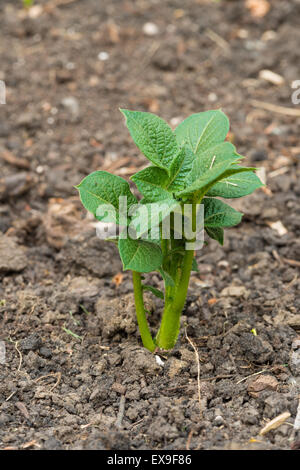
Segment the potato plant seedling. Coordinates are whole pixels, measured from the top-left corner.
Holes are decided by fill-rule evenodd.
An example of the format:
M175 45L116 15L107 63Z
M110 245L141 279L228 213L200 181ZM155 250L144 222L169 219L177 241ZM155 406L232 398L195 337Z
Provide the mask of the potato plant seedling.
M151 352L159 348L167 350L173 348L177 340L180 328L180 316L185 304L191 271L197 269L195 250L201 248L201 234L205 233L223 246L224 228L234 226L240 222L243 215L218 198L238 198L249 194L262 185L253 168L240 166L242 156L237 153L234 145L225 139L229 130L229 120L221 110L213 110L194 114L186 119L173 131L164 120L153 114L122 109L130 133L137 147L152 164L130 177L143 197L139 201L131 191L128 183L120 177L104 171L96 171L85 177L77 187L83 206L102 222L113 222L120 225L119 235L111 239L118 247L124 270L132 271L137 320L143 344ZM153 339L148 325L143 296L145 289L164 300L164 309L158 333ZM144 285L143 273L158 271L164 282L164 292L152 286Z

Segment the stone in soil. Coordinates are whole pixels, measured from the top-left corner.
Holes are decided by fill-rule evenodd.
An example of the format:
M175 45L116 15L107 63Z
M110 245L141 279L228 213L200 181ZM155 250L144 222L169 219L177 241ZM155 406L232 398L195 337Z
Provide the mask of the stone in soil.
M28 262L26 256L26 251L25 247L19 246L14 239L8 237L0 233L0 273L11 272L18 272L23 270L26 266Z

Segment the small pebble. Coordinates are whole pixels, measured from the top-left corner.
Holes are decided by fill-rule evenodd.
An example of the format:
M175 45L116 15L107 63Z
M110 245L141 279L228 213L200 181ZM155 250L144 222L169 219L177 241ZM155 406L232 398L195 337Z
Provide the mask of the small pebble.
M101 61L105 61L109 59L109 54L107 52L103 51L98 54L98 59Z
M209 101L213 102L217 101L218 98L216 94L212 92L213 93L209 93L208 97Z
M214 419L214 425L219 426L223 425L224 423L224 419L221 415L217 415Z
M251 153L250 157L252 161L263 161L267 159L268 157L267 153L263 150L256 150Z
M156 24L149 22L144 24L143 29L144 34L148 36L153 36L158 34L159 32L158 26Z
M164 366L164 363L158 355L155 355L155 358L158 365L162 367Z
M41 347L39 351L40 355L44 357L45 358L50 359L52 356L52 352L49 348L45 347Z
M34 351L40 348L42 342L40 337L36 334L32 334L27 337L21 340L20 345L21 350L25 351Z
M68 110L73 116L78 116L79 114L79 104L78 100L74 97L70 96L71 97L65 97L61 102L62 106ZM48 123L49 121L49 119L54 119L52 118L48 118Z

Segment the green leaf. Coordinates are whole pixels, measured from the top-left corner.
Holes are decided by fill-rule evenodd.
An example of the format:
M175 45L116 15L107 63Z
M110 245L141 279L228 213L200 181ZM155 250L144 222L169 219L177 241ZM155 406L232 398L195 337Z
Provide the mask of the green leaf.
M148 241L139 240L135 240L128 238L119 238L118 246L124 270L131 270L139 272L145 272L145 273L157 270L161 266L163 258L162 252L160 247L156 244Z
M194 256L192 263L192 271L200 272L199 271L199 270L196 258Z
M169 214L178 208L180 208L180 204L174 199L168 199L152 203L141 204L135 208L135 212L132 216L130 224L128 229L133 229L136 233L136 237L139 238L146 233L151 229L158 226Z
M174 287L175 285L175 283L173 279L169 273L164 270L163 269L161 266L158 270L162 277L165 283L165 286L168 287Z
M105 238L105 242L106 241L110 242L116 245L117 247L118 245L119 236L115 235L117 236L108 237L110 238Z
M210 188L206 194L207 196L211 196L213 197L217 196L225 198L236 198L245 196L252 193L256 189L264 185L253 171L233 175L228 177L221 180Z
M192 170L186 183L190 184L198 178L208 171L212 169L217 165L223 162L229 161L234 162L238 161L240 157L236 152L235 146L228 142L222 142L222 143L210 148L210 149L198 154L193 161Z
M161 299L164 299L164 295L163 292L156 288L152 286L148 285L142 285L143 290L149 291L155 295L157 297Z
M212 110L191 115L186 119L174 130L179 146L181 146L185 143L189 146L190 150L196 155L223 141L226 137L229 130L229 121L226 115L220 110Z
M175 194L176 196L189 195L198 192L199 197L205 195L208 190L216 183L222 179L226 178L237 173L253 171L255 168L248 168L233 164L234 162L227 160L215 165L201 176L195 181L190 185L183 190Z
M154 166L150 166L140 171L131 177L132 179L143 196L146 198L147 202L154 202L166 199L170 197L172 199L172 194L166 188L169 179L166 171L160 168Z
M180 190L185 187L185 182L189 175L192 170L192 166L195 156L191 150L186 146L185 146L174 161L171 170L171 176L166 186L169 191L175 192Z
M197 191L201 192L203 194L215 183L219 180L226 176L226 172L232 163L231 161L226 161L215 165L201 176L200 176L194 181L185 188L185 189L175 193L177 197L178 196L187 195L192 194Z
M237 211L225 203L218 199L210 198L204 198L202 202L204 205L204 227L207 228L226 227L230 227L236 225L241 221L243 214Z
M224 232L223 228L219 227L206 227L205 230L209 237L219 242L219 244L223 246L224 242Z
M170 175L170 169L179 149L177 142L172 130L165 121L152 113L132 111L121 109L120 111L123 113L126 119L126 124L133 139L136 145L149 160L157 166L166 170Z
M79 191L81 201L84 207L95 216L98 220L115 222L119 223L119 196L127 196L127 207L130 207L138 202L134 195L131 193L129 184L122 178L104 171L95 171L83 179L80 184L76 187ZM110 205L113 212L100 215L97 211L98 207L100 209L102 205ZM123 223L127 221L127 213L122 213L123 217Z
M140 192L144 195L147 202L154 202L173 197L173 192L177 191L184 188L186 179L192 170L192 166L195 156L189 149L188 147L184 147L177 155L174 160L170 169L171 176L168 176L165 170L154 166L147 167L134 175L131 178L135 183Z

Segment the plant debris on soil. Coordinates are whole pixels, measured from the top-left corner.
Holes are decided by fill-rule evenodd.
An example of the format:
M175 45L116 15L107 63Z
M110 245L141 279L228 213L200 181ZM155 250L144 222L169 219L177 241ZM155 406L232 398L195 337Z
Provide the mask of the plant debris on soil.
M287 110L300 110L293 102L291 83L299 78L300 5L298 0L268 2L189 0L99 2L95 0L61 2L57 0L38 1L31 9L24 9L18 0L0 3L0 79L6 83L6 105L0 105L0 449L299 449L300 343L300 165L299 116ZM174 127L191 113L222 107L232 122L229 138L246 157L245 164L257 167L268 185L232 205L245 214L241 225L226 231L224 248L211 241L197 255L199 272L192 275L179 341L172 352L152 354L142 347L137 329L130 272L123 272L116 248L96 237L96 224L82 208L74 186L93 170L108 170L127 179L146 164L143 157L133 145L118 108L136 109L158 113ZM146 293L151 327L155 330L161 314L162 301ZM160 285L159 275L147 275L147 284Z

